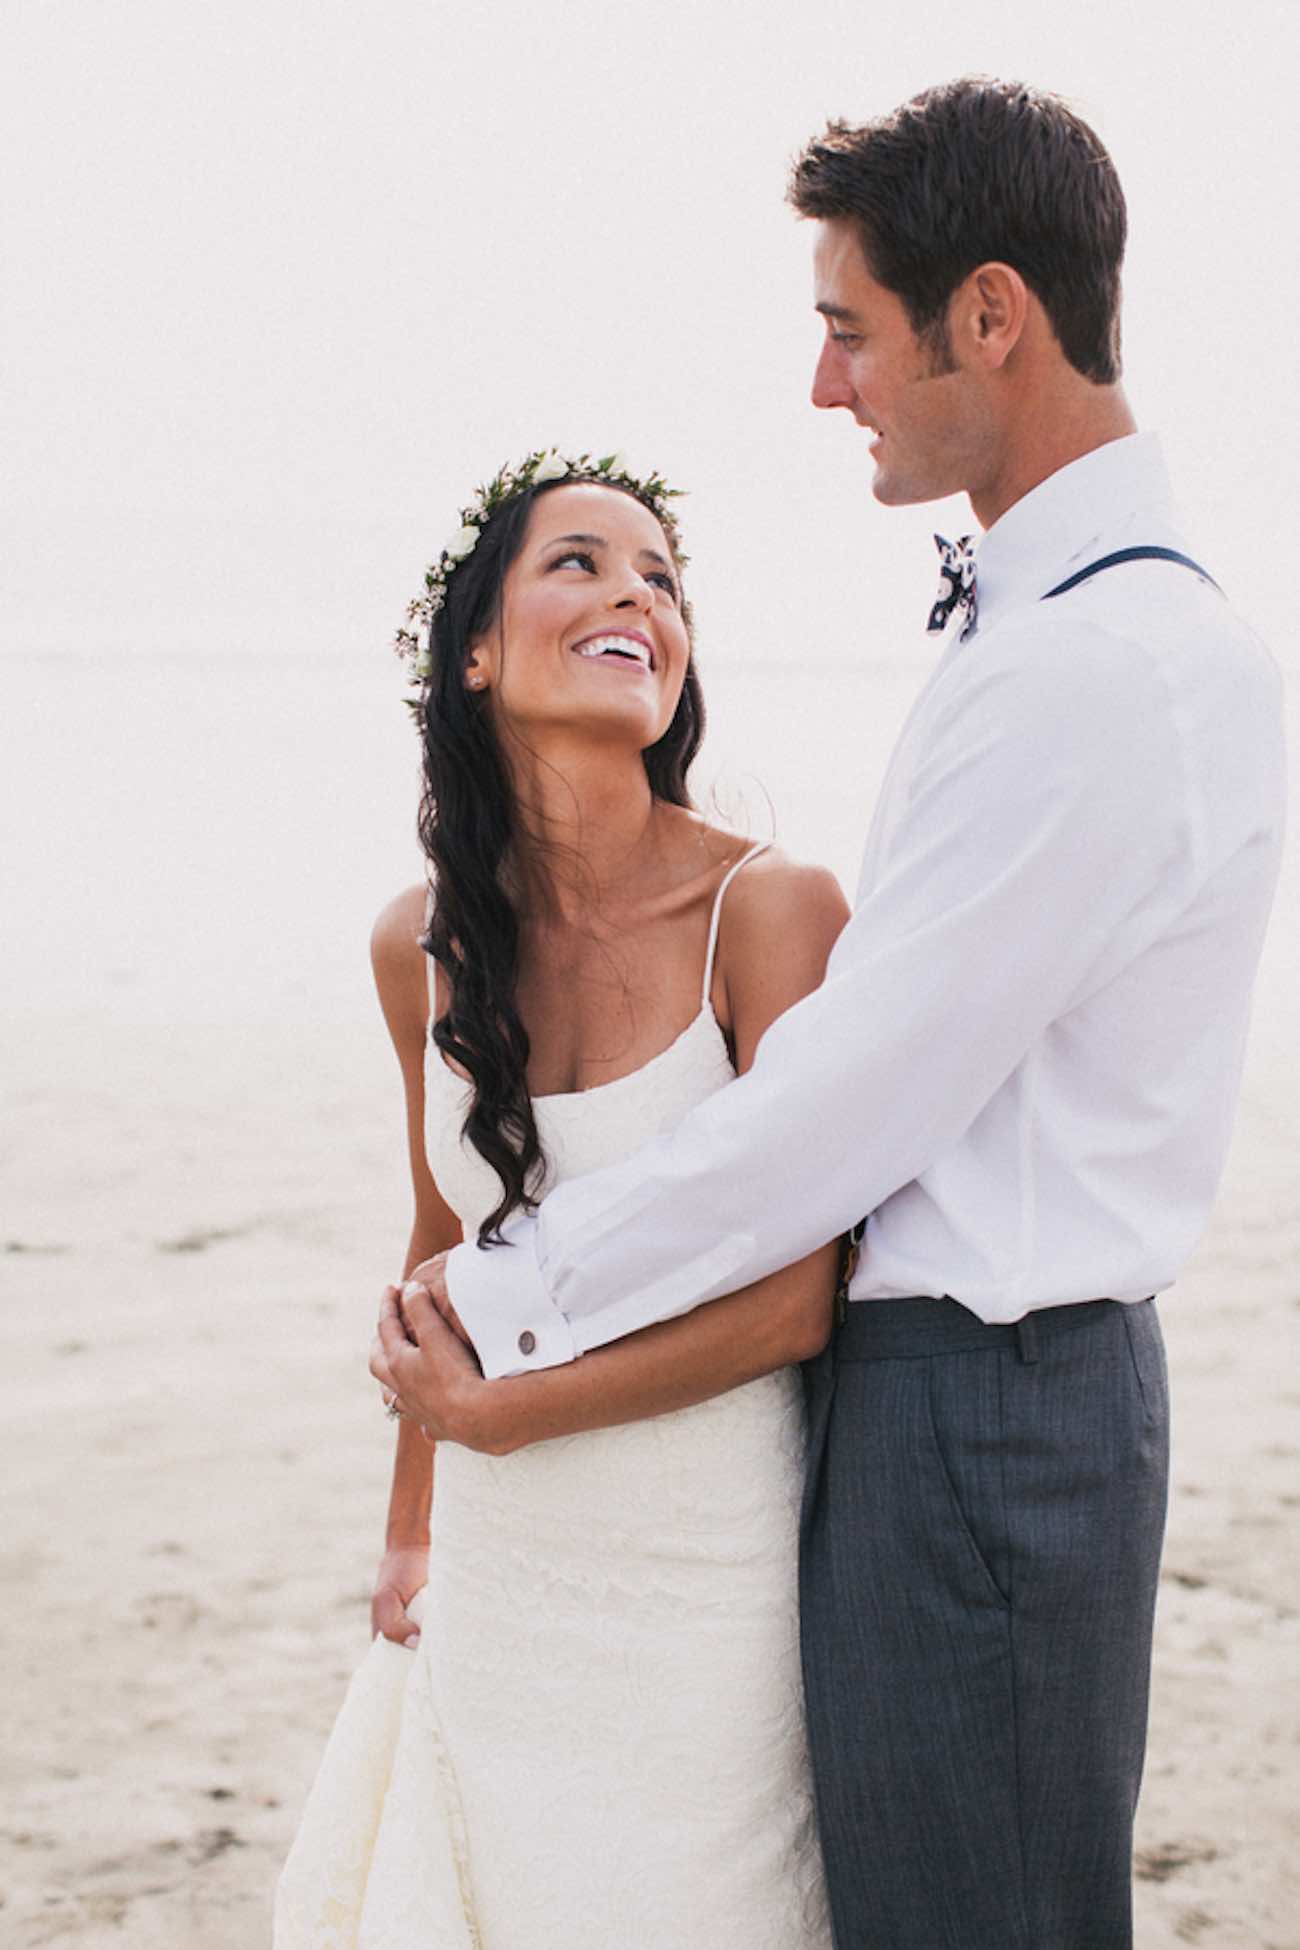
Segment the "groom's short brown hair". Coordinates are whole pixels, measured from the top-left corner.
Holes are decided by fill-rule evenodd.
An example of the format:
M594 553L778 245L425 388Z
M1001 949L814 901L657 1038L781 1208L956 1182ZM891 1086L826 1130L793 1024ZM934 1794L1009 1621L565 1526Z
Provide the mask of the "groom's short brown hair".
M1002 261L1016 269L1042 304L1069 364L1098 384L1114 383L1120 376L1120 276L1127 231L1126 203L1113 163L1097 135L1060 98L1022 84L972 77L932 87L881 119L860 126L834 121L794 162L789 201L805 217L848 220L856 224L870 274L902 299L914 329L943 352L947 302L962 280L983 261Z

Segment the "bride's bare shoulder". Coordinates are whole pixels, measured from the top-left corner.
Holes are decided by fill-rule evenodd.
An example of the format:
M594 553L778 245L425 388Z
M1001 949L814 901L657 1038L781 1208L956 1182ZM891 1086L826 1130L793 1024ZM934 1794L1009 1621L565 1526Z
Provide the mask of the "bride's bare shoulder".
M734 944L750 951L780 942L791 927L797 928L824 958L849 916L850 908L836 875L825 866L793 858L781 848L772 844L745 865L729 887L724 910L725 924ZM733 840L734 858L743 859L750 846Z
M373 925L370 944L371 960L376 986L390 1024L395 1015L426 1021L428 1012L428 958L420 942L426 926L428 891L422 884L405 889L384 906Z
M836 876L825 867L793 859L781 849L772 846L745 865L728 890L723 907L715 973L714 1006L733 1034L738 1069L747 1068L761 1033L777 1016L821 984L831 950L851 911Z

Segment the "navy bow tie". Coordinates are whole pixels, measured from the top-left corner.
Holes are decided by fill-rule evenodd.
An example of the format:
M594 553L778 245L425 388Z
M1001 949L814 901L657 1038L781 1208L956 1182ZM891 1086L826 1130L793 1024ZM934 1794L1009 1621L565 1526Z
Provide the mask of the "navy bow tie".
M961 633L963 637L974 623L976 612L976 566L974 552L974 536L962 536L954 544L936 533L934 539L940 555L940 584L938 596L930 612L927 627L929 633L943 632L954 610L966 611Z

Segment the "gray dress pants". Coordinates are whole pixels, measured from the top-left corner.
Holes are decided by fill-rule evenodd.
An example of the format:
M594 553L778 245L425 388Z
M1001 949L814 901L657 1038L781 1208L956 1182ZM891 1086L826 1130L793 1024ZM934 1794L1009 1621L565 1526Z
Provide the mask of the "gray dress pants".
M811 1754L837 1950L1129 1950L1132 1827L1144 1753L1154 1605L1167 1495L1168 1409L1163 1347L1153 1304L1100 1301L1034 1314L1015 1327L988 1327L950 1299L852 1303L827 1352L806 1367L810 1450L801 1544L803 1655Z

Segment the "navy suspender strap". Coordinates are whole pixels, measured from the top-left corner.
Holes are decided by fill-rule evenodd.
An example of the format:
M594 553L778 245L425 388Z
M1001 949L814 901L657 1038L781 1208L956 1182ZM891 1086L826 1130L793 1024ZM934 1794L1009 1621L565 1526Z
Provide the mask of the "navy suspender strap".
M1152 545L1132 547L1115 552L1079 571L1046 593L1042 600L1047 600L1064 594L1102 571L1118 565L1137 560L1159 560L1175 563L1192 571L1222 594L1220 587L1204 568L1189 557L1172 549Z

